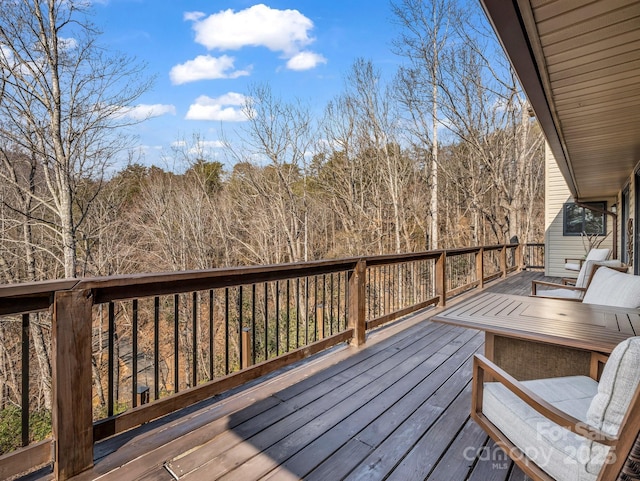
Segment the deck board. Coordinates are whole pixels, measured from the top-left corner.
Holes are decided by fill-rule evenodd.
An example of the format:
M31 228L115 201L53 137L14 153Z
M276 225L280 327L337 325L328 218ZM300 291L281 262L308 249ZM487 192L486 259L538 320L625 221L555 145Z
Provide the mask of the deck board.
M430 352L430 345L444 346L456 336L448 334L456 330L435 331L429 330L429 335L417 338L412 336L412 343L399 350L381 362L377 357L371 358L358 367L360 374L328 392L322 384L316 384L309 390L283 404L296 408L295 413L268 426L253 419L248 420L232 430L234 435L239 436L258 448L271 459L281 463L296 453L301 447L319 437L330 428L344 421L359 405L354 403L355 398L362 405L379 396L397 381L402 376L423 364L421 353ZM256 479L265 474L273 468L268 463L254 462L241 456L237 453L232 453L238 471L233 476L239 479ZM216 450L204 449L202 453L194 452L192 456L207 460L212 466L217 464L217 459L211 456ZM272 422L274 418L266 411L265 416L268 422ZM445 333L434 341L433 336L441 332ZM223 458L228 459L230 454L225 453ZM380 352L380 357L389 351ZM191 465L187 473L196 466Z
M249 384L96 445L94 468L73 479L80 481L92 479L125 481L130 479L167 481L177 478L181 480L295 480L383 479L451 481L470 480L523 481L528 478L510 461L495 460L497 449L482 430L469 418L471 366L472 354L483 349L484 335L477 331L432 322L428 319L438 311L430 308L368 334L367 343L362 347L340 346ZM525 272L488 285L487 291L529 294L532 279L542 279L542 273Z
M433 480L444 479L458 479L462 480L466 478L473 466L477 454L482 452L480 447L484 445L488 438L487 434L472 420L468 419L449 446L446 451L446 455L442 455L428 476Z
M524 476L521 470L513 465L513 464L502 451L498 450L493 441L489 439L486 444L484 454L480 456L467 481L504 481L510 474L510 470L513 470L516 476Z

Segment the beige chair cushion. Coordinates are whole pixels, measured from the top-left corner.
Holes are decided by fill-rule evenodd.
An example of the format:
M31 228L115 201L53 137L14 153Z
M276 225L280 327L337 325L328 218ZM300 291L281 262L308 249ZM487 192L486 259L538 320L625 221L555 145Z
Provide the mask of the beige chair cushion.
M583 298L583 302L589 304L596 304L619 307L632 308L636 308L640 307L640 276L637 276L613 270L606 267L600 267L595 273Z
M573 481L595 481L598 475L585 471L587 449L581 437L553 423L529 406L501 384L496 382L485 383L483 401L483 413L503 434L541 468L556 480ZM558 408L585 422L588 408L597 392L597 382L586 376L572 376L555 378L523 381L522 384L539 396Z
M589 260L584 262L576 281L576 287L587 287L592 274L594 268L597 266L620 267L622 265L621 261L617 260L601 261L593 260Z
M588 254L585 260L587 261L591 260L598 261L603 261L607 259L611 250L608 248L602 248L600 249L591 249Z
M632 337L619 344L612 352L605 366L600 380L598 384L598 390L587 411L587 423L608 434L617 435L624 416L628 409L640 381L640 337ZM587 465L587 471L591 473L599 473L607 451L601 444L590 441L586 443L590 449L589 461Z

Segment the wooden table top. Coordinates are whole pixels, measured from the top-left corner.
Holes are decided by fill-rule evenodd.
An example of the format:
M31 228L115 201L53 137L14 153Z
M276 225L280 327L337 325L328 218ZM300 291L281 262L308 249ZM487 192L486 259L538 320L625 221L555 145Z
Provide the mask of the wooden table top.
M495 334L519 339L530 340L608 353L620 342L631 336L640 335L640 310L579 303L563 300L492 293L486 292L445 310L431 319L435 321L481 330Z

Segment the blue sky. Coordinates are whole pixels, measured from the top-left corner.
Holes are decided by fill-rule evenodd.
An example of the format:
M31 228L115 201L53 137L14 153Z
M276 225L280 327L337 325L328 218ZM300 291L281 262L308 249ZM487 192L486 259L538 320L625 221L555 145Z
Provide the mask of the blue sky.
M101 0L95 6L95 22L103 31L101 42L111 49L132 55L148 65L148 74L157 76L153 88L142 97L136 115L153 117L136 126L144 163L161 165L162 152L169 153L171 144L197 133L209 144L214 159L221 127L228 136L240 125L242 97L251 83L269 83L275 95L286 100L300 99L321 113L325 103L343 91L344 77L357 57L369 58L388 78L393 75L401 60L391 52L391 43L397 32L387 0L314 0L296 1L276 0L263 3L240 0Z

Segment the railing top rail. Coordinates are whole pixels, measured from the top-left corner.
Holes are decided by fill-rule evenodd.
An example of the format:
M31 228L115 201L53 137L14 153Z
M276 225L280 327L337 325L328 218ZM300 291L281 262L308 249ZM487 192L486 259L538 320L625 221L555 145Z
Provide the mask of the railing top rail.
M79 279L55 279L57 280L52 280L14 284L10 284L0 285L0 298L11 297L21 297L30 296L54 292L60 290L65 290L73 288L79 281Z
M104 277L56 280L0 286L0 314L11 314L43 310L50 307L55 291L74 289L89 289L93 294L95 303L196 291L325 274L353 269L358 261L363 260L370 266L385 265L403 262L436 259L444 252L449 256L478 252L482 249L486 251L502 249L505 244L497 245L469 247L404 254L394 254L281 264L156 273L144 273ZM519 244L506 244L507 249Z
M229 268L220 268L204 270L184 271L150 274L136 274L84 279L76 285L77 289L88 289L93 292L95 304L117 300L173 294L272 281L308 276L327 274L353 269L360 258L343 259L256 266L248 266Z
M72 289L78 284L79 279L62 279L60 280L54 280L6 285L0 286L0 315L15 314L40 311L48 309L51 305L53 301L53 296L56 291Z
M510 243L506 244L498 244L494 245L484 246L483 247L485 251L496 250L502 249L503 247L510 248L514 248L518 246L520 244L516 243Z
M392 264L400 262L413 262L421 260L437 259L444 250L432 250L417 253L399 254L390 254L374 256L369 256L361 258L366 262L367 266L372 266Z

